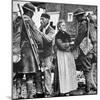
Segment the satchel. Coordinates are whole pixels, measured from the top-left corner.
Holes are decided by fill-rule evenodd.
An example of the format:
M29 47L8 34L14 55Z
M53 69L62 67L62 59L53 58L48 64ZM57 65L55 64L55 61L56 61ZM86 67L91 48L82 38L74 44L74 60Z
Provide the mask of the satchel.
M88 30L87 37L85 37L82 41L80 45L80 47L84 54L87 55L93 48L93 46L89 37L90 28L89 25L89 19L88 22Z

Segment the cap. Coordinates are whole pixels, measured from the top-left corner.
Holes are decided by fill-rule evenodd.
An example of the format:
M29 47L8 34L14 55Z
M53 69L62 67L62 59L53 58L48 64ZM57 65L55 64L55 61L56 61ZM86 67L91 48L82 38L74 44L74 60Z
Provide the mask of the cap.
M50 19L50 15L46 13L42 13L41 17L44 17Z
M35 12L35 8L34 8L33 4L29 3L25 3L27 4L24 4L22 8L26 9L30 11Z
M80 15L85 14L85 11L81 8L79 8L74 11L74 16L76 16Z

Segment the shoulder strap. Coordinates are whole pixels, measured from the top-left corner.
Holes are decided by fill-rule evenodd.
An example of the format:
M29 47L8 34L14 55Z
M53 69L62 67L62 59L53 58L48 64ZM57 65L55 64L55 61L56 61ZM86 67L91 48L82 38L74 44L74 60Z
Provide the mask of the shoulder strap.
M89 40L90 28L90 21L88 17L87 18L87 29L88 27L87 34L87 45L88 45L90 38Z
M88 17L87 20L87 25L88 23L87 27L88 25L87 37L88 38L89 38L90 28L90 21Z

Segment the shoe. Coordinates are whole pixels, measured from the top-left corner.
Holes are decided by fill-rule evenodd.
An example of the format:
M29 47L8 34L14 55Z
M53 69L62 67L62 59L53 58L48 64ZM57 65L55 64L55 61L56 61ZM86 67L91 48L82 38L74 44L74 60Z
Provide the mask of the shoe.
M36 98L44 98L44 96L45 98L44 93L38 94L37 92L36 94Z
M50 98L51 97L50 93L49 96L47 93L45 96L46 98Z
M60 96L65 96L65 93L60 93Z

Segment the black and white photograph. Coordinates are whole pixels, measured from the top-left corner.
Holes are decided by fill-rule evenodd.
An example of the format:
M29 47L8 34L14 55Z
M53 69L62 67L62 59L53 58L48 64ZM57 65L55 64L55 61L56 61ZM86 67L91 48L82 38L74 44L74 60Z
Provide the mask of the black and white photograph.
M11 11L12 18L12 22L11 20L12 26L12 97L10 97L14 100L23 99L50 98L76 96L94 95L98 95L98 68L97 64L98 60L97 54L98 34L98 6L96 5L72 4L66 3L49 2L45 2L33 0L12 0L12 13Z

